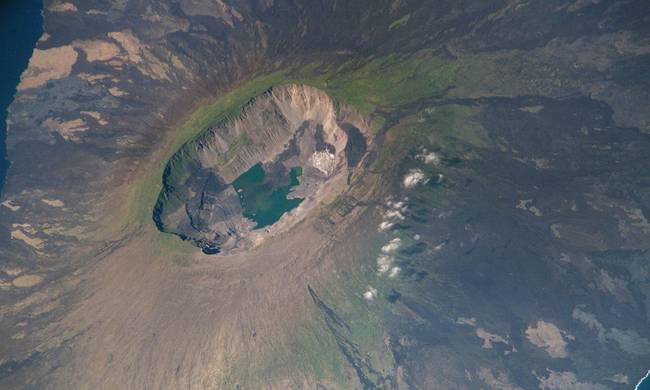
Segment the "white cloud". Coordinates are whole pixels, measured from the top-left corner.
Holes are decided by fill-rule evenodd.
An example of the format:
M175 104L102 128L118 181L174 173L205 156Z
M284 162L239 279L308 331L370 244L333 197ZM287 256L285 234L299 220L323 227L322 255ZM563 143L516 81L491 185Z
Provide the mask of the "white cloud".
M367 290L363 293L363 297L367 300L371 301L374 300L377 295L378 292L377 289L376 289L371 286L369 286Z
M424 173L419 169L412 169L403 177L403 184L406 189L412 188L421 183L426 183L427 180Z
M391 228L394 224L393 222L387 221L382 221L379 226L378 229L380 232Z
M441 250L446 244L446 242L443 242L439 244L434 247L433 248L434 252L435 250L436 252Z
M403 220L405 219L404 215L398 210L389 210L384 213L384 217L387 218L393 218Z
M382 232L389 229L394 225L396 221L404 220L405 218L403 213L407 211L407 206L404 201L400 201L394 202L389 198L386 203L387 210L383 214L384 219L378 227L378 231Z
M407 207L407 206L404 201L402 201L394 202L389 200L387 203L387 206L391 209L398 210L403 212L406 211Z
M441 162L441 158L437 153L428 151L427 149L423 149L421 154L416 155L416 159L423 161L424 163L436 166Z
M388 254L393 253L398 250L401 246L402 243L400 238L395 238L381 248L381 252Z
M393 257L382 254L377 259L378 273L381 274L388 272L391 267L393 262Z

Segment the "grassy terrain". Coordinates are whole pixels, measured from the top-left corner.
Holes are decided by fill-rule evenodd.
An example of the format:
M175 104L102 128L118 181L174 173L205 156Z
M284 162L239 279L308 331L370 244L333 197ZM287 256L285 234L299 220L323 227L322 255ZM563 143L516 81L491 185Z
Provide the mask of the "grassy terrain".
M487 133L478 122L473 120L473 116L480 111L478 107L465 106L454 104L426 108L419 115L420 120L424 120L427 125L435 130L435 134L441 142L453 140L464 142L476 147L488 147L490 143ZM429 141L436 141L434 138Z
M333 69L328 69L323 74L314 76L312 68L303 72L304 82L325 90L338 100L346 103L354 107L367 116L371 114L379 107L389 110L403 106L422 98L435 96L442 97L449 86L453 84L457 72L458 64L446 60L442 60L423 53L422 55L405 58L393 55L372 59L368 61L356 60L351 60Z
M294 334L293 339L294 344L291 348L299 352L297 358L305 373L310 374L318 381L335 378L344 378L344 358L338 351L335 339L323 323L319 322L308 327L299 327Z

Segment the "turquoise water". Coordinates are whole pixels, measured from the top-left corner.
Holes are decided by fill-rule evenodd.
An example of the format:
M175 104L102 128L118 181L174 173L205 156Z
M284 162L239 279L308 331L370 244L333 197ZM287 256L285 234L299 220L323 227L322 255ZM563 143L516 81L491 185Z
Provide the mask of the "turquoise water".
M266 180L266 173L261 163L258 163L240 176L232 183L234 188L238 193L244 216L256 222L256 229L264 227L272 224L279 220L283 214L297 207L304 200L297 198L288 200L287 196L293 187L299 184L298 177L303 173L300 167L292 168L289 173L290 179L290 184L285 186L274 186L270 181Z
M648 371L648 372L644 378L639 382L636 388L638 390L650 390L650 371Z
M42 33L42 18L41 14L42 0L2 0L0 4L0 56L0 113L0 194L3 187L6 173L9 163L6 158L6 122L7 114L6 110L12 101L22 71L26 68L34 46L36 42Z

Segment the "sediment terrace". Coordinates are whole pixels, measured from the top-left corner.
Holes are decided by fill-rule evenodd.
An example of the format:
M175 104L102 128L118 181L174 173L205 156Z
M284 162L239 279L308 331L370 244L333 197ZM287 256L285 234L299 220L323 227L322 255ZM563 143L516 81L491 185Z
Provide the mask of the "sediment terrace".
M238 115L214 124L184 146L173 155L164 172L162 189L155 208L153 217L160 231L174 234L199 246L207 253L212 254L250 247L264 240L266 236L279 232L294 224L319 202L333 198L345 189L347 176L361 164L368 151L372 136L368 125L362 116L349 107L337 103L324 92L314 87L293 84L275 87L249 101ZM262 164L265 176L265 186L285 185L290 170L300 168L299 184L287 196L291 199L299 198L305 200L295 209L285 214L275 223L263 229L256 229L254 221L244 216L241 201L232 182L257 164Z

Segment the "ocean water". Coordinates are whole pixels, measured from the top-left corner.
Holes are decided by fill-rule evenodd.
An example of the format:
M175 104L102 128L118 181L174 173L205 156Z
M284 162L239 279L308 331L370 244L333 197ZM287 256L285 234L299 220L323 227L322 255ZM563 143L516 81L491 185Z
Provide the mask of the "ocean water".
M650 371L648 371L648 372L644 378L640 380L640 381L636 387L636 390L650 390Z
M272 224L279 220L284 213L298 206L303 200L296 198L288 199L287 196L292 188L299 184L298 178L302 173L301 168L297 167L291 169L289 173L290 179L290 184L285 186L274 186L271 182L266 179L266 173L261 163L258 163L240 176L232 183L239 196L243 211L244 216L256 222L256 229L264 227Z
M43 5L41 0L0 0L0 59L0 117L0 195L4 185L6 173L9 165L6 156L6 129L7 109L13 98L21 73L26 68L34 46L42 33L42 19L41 10Z

